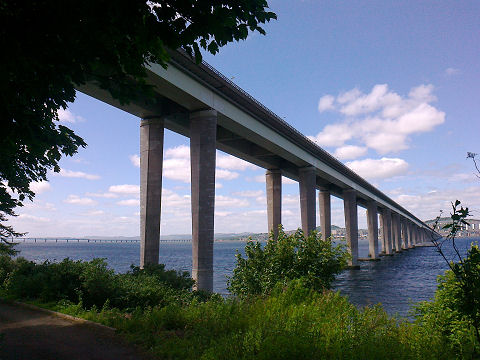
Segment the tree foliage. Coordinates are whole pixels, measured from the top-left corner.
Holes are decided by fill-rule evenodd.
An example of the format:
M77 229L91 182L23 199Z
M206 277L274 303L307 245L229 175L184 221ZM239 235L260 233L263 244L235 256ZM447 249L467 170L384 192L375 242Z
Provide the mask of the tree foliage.
M312 232L308 237L300 230L288 236L281 228L276 239L272 233L264 248L260 242L249 241L245 248L245 258L238 252L236 256L237 262L232 277L228 279L228 290L234 294L244 296L262 294L268 294L279 282L284 284L295 279L301 279L305 286L316 290L329 289L335 277L347 265L348 255L344 244L334 245L331 240L323 241L318 232Z
M120 309L134 309L138 307L144 309L154 306L164 306L170 304L206 299L210 296L204 292L191 290L194 283L189 273L171 270L166 270L164 264L150 265L143 269L133 266L129 272L118 274L108 267L104 259L94 259L90 261L74 261L67 258L58 263L46 261L40 265L22 258L12 259L6 256L0 256L0 295L19 300L33 300L46 303L53 302L64 302L76 304L80 304L82 308L87 309L94 307L101 309L105 304Z
M469 225L468 219L471 215L469 208L462 206L460 201L456 200L452 205L452 210L449 223L445 224L442 228L449 231L446 237L432 238L432 242L439 253L449 266L449 270L444 277L440 279L439 287L434 304L447 309L449 313L447 317L438 317L443 320L450 333L457 334L459 329L464 330L457 325L462 322L466 323L473 328L476 344L473 350L476 356L480 356L480 251L478 245L472 244L466 255L462 254L456 243L457 233ZM478 172L480 173L475 158L478 154L467 152L467 159L472 159ZM434 223L434 230L439 228L440 215ZM448 251L445 247L452 247L453 255L448 256ZM425 309L432 312L432 308L426 305ZM434 310L434 314L442 314Z
M274 13L267 11L268 5L265 0L169 0L157 1L135 0L99 0L73 1L44 0L26 1L11 0L0 2L0 100L0 115L2 134L0 138L0 223L0 240L19 235L12 228L5 225L6 217L14 215L14 208L21 205L26 198L31 200L34 196L30 182L46 180L48 170L59 171L58 163L62 155L70 156L86 145L83 139L58 121L58 110L67 107L68 103L74 101L77 86L90 82L109 92L115 98L124 103L134 100L140 94L153 94L153 90L146 82L145 65L152 61L166 67L169 59L168 50L183 48L200 62L202 49L214 54L223 46L232 41L246 39L249 33L255 31L265 34L262 24L276 18Z

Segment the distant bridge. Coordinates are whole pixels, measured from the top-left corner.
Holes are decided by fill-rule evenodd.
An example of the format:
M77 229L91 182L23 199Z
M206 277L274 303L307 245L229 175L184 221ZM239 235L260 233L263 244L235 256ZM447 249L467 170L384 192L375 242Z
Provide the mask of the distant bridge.
M193 263L192 274L199 289L213 290L213 255L216 148L266 169L266 181L268 230L276 232L281 222L281 181L282 175L299 182L302 231L308 233L316 227L316 193L319 189L318 204L320 211L320 222L324 238L331 236L331 212L330 199L332 195L343 199L347 242L351 256L351 267L358 267L358 230L357 205L367 209L369 252L370 259L377 259L381 250L386 255L412 248L417 244L426 240L431 230L426 224L307 138L226 78L206 63L196 65L184 52L172 52L170 64L167 70L156 64L148 66L148 82L156 87L156 102L145 99L123 106L103 90L91 83L77 89L82 92L130 113L142 119L140 123L140 169L141 239L140 264L158 263L159 249L164 127L190 138L191 164L192 246ZM380 251L378 243L378 215L383 233Z
M141 241L137 239L99 239L77 238L53 238L49 237L47 238L32 238L22 237L24 238L19 238L12 240L12 242L35 243L45 243L49 242L62 243L107 243L138 243ZM182 239L174 240L158 240L161 242L191 242L191 240Z

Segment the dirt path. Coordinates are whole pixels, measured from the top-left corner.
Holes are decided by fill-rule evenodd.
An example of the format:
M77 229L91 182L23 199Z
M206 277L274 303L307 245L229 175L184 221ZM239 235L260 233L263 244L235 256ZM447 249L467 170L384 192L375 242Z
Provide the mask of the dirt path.
M0 359L30 360L43 359L60 360L64 359L73 360L80 359L84 360L95 359L103 360L144 359L151 359L123 341L112 330L95 327L87 324L81 324L45 313L10 304L0 303L0 335Z

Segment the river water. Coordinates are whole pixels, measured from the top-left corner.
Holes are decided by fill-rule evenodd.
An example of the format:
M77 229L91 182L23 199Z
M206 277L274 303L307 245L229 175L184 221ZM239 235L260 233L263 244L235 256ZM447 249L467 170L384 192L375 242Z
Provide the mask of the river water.
M447 269L447 265L433 247L419 247L388 257L382 257L380 262L361 262L361 270L346 270L339 276L334 285L335 289L348 296L353 303L359 306L371 305L381 303L386 311L392 315L407 316L412 304L420 301L432 299L436 288L436 278ZM16 248L21 251L19 255L36 262L42 262L46 260L59 261L67 257L76 260L90 260L94 258L105 258L111 268L118 272L125 272L129 270L131 264L139 265L139 243L111 243L59 242L51 242L21 243ZM214 242L214 291L224 294L229 293L226 289L226 278L231 274L235 264L235 253L239 250L242 254L246 242L236 241ZM187 271L191 271L191 242L171 242L161 242L160 249L160 262L166 264L166 268ZM459 247L465 252L471 242L480 240L480 238L457 239ZM367 257L368 243L362 239L359 243L360 257Z

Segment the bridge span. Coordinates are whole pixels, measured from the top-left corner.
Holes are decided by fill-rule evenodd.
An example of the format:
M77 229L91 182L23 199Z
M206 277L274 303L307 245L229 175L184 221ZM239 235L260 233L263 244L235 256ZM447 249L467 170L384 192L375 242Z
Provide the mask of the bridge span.
M280 118L206 63L197 64L181 51L171 52L170 64L167 70L157 64L151 64L148 68L148 82L155 86L156 100L140 99L127 105L121 104L93 83L77 88L82 92L130 113L142 119L140 123L140 198L141 238L140 265L159 262L160 222L164 127L190 138L191 169L192 235L192 275L199 289L213 290L213 256L216 148L266 169L266 182L268 230L276 232L281 222L281 178L285 176L299 182L301 223L303 232L309 233L316 227L317 207L317 189L320 224L325 239L331 236L331 216L330 197L335 196L343 199L347 243L351 256L350 266L358 267L358 230L357 205L367 209L369 255L370 259L378 259L380 252L389 255L411 248L427 239L431 230L426 224L354 172ZM377 214L380 214L382 238L380 251Z

